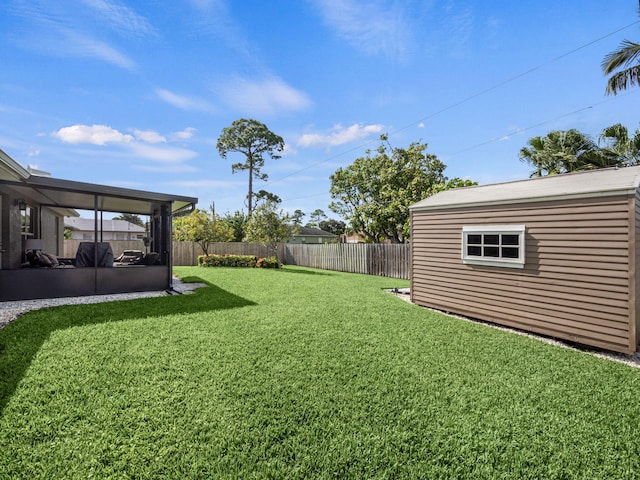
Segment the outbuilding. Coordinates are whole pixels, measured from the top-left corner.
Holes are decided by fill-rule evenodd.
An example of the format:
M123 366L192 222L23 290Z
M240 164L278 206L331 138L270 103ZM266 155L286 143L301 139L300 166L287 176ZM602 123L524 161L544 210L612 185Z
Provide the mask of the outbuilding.
M640 166L615 169L604 169L444 191L427 198L411 207L411 300L419 305L604 349L631 354L637 351L640 338L639 292Z

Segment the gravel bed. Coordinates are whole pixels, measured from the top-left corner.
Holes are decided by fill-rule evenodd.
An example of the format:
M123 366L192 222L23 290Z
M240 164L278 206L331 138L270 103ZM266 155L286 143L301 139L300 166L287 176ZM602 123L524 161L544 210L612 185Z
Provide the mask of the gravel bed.
M578 346L564 342L560 340L549 337L545 337L528 332L470 318L453 314L451 313L429 308L430 310L463 320L484 325L493 328L533 338L550 344L583 352L599 357L626 364L633 367L640 368L640 354L630 355L599 350L596 350L586 346ZM410 288L404 288L398 289L394 288L386 291L411 304L410 295Z
M1 328L13 321L21 315L29 311L55 306L68 305L88 304L127 300L134 299L167 296L177 294L185 294L192 293L195 289L206 286L206 284L200 283L184 283L178 279L173 278L173 290L128 293L118 294L86 296L31 300L0 302L0 328Z

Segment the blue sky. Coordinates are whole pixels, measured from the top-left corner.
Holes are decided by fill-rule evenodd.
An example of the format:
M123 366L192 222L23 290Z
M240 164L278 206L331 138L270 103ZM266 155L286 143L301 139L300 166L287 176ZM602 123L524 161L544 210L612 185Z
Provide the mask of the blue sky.
M323 209L330 217L329 175L377 146L380 134L388 132L391 144L400 148L421 140L447 165L446 175L474 179L482 184L526 178L530 169L518 160L518 152L531 136L544 135L550 130L576 128L595 137L606 126L620 122L635 130L639 125L640 88L617 96L607 96L600 63L604 55L617 47L623 39L640 40L638 5L634 0L538 0L532 3L509 0L366 0L231 1L225 0L126 1L122 0L5 0L0 6L0 56L3 74L0 80L0 147L22 165L31 165L65 179L199 197L202 209L214 202L218 213L243 209L247 188L247 172L232 174L231 163L242 161L241 156L221 159L214 146L222 129L238 118L255 118L285 139L286 149L282 159L265 162L269 180L255 185L282 197L285 211Z

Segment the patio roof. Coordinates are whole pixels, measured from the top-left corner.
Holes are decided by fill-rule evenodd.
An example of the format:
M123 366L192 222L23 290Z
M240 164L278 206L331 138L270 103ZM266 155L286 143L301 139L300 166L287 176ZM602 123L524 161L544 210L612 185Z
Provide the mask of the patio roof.
M4 151L0 149L0 179L13 180L21 180L26 178L29 176L29 172L24 168L16 162L8 155Z
M42 205L54 208L70 208L86 210L94 210L94 208L105 211L136 214L148 214L161 203L172 202L172 213L176 214L196 208L197 198L116 187L31 175L21 181L0 180L0 182L7 185L20 194L32 199Z

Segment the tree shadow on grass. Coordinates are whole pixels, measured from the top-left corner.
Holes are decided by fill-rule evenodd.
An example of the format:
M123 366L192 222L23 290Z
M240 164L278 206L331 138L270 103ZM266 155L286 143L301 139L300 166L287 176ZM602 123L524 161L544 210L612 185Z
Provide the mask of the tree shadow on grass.
M70 328L169 315L196 313L237 308L256 305L251 301L226 291L197 277L185 277L182 281L207 283L207 287L198 289L192 294L148 298L91 304L61 306L32 311L25 314L20 318L0 330L0 416L41 347L53 332Z

